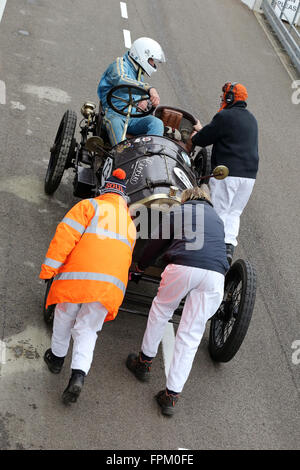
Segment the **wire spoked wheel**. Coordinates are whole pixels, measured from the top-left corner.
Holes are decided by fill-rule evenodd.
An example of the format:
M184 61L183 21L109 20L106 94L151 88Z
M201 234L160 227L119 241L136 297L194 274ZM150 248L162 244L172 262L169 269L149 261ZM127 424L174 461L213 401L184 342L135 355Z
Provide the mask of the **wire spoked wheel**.
M211 320L209 342L209 352L212 359L218 362L227 362L231 360L238 351L246 335L250 323L255 302L256 290L256 273L254 267L246 260L238 259L231 267L226 276L225 281L224 298L218 310Z
M46 193L50 195L54 193L58 187L60 183L68 161L70 160L72 151L74 150L74 137L77 120L77 116L75 112L71 110L67 110L64 114L59 126L54 143L50 150L50 157L46 174L44 188Z
M207 148L202 148L197 154L194 160L194 163L199 177L202 177L202 178L199 183L202 184L208 184L210 178L204 178L203 177L205 176L209 176L211 172L210 169L211 171L210 155Z

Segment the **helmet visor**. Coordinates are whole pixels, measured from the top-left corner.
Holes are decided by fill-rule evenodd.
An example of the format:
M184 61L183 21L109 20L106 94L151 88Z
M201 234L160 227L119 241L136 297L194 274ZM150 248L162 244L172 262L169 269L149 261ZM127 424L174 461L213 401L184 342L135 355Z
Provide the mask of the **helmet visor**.
M149 65L155 69L156 71L157 67L157 62L159 61L154 60L156 59L150 58L148 60Z

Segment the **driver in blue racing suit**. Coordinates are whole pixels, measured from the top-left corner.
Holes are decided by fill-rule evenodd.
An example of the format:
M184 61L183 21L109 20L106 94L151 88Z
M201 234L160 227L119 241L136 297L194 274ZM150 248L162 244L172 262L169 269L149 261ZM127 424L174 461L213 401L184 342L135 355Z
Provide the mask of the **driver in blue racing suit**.
M110 141L113 146L121 142L126 116L123 116L112 110L107 103L107 93L114 87L118 85L132 85L140 87L149 92L152 106L156 107L160 104L160 99L158 93L155 88L144 82L143 75L145 73L149 76L157 70L156 62L160 63L165 62L165 55L160 45L155 41L149 38L138 38L132 45L129 51L122 57L117 58L107 69L102 76L98 86L97 93L102 105L105 115L103 121L109 136ZM162 136L164 131L164 126L161 120L152 115L136 118L130 118L127 131L130 135L157 135ZM120 101L114 101L114 105L119 109L124 108L125 104L124 100L128 100L128 90L123 91L122 89L114 94L120 97ZM147 100L139 102L138 107L141 111L146 111L148 105ZM136 113L135 108L132 112Z

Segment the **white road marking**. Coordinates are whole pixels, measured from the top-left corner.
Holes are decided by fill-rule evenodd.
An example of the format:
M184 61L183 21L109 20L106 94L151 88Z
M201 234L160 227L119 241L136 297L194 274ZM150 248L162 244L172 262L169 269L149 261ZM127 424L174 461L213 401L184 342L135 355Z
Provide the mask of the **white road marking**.
M0 340L0 364L6 364L6 343L4 341Z
M128 48L132 47L131 46L131 34L129 30L125 30L125 28L123 31L125 47Z
M128 5L124 2L120 2L121 14L122 18L128 19L127 6Z
M168 322L162 341L163 354L165 369L165 374L167 378L168 374L173 355L174 349L175 340L175 336L173 324L169 323Z
M0 22L1 22L4 11L6 4L7 0L0 0Z
M46 100L54 102L63 103L65 104L71 101L71 97L63 90L56 88L41 86L32 85L26 84L28 85L24 85L23 90L26 93L30 94L35 95L41 100Z
M6 102L6 86L4 81L0 80L0 104L4 104L5 106Z

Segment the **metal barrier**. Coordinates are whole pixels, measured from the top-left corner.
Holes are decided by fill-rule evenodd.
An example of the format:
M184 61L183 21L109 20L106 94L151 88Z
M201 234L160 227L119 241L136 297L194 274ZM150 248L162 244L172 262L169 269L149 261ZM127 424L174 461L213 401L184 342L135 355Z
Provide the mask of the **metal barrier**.
M292 20L286 15L286 7L288 3L288 0L283 1L271 0L263 0L261 7L268 21L278 37L278 38L288 54L297 70L300 74L300 34L294 24L299 12L300 6L300 2ZM280 10L280 14L278 17L276 11Z

